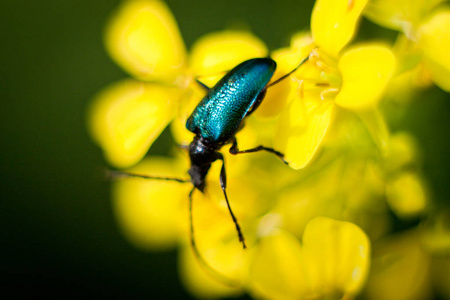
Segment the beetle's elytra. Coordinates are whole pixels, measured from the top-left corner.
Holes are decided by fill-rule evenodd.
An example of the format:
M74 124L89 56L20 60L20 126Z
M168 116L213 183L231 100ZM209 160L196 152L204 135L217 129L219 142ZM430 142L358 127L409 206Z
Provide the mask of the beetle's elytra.
M267 84L273 75L276 68L276 62L269 58L258 58L245 61L234 68L223 77L214 87L209 90L207 94L194 110L186 123L186 128L190 131L198 135L211 144L218 148L234 137L239 125L257 101L261 101Z

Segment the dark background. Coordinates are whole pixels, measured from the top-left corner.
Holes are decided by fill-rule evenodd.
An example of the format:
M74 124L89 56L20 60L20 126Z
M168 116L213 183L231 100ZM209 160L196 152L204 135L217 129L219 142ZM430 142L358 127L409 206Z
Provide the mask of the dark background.
M1 104L0 109L0 234L0 294L86 297L95 298L189 298L178 280L176 252L148 253L135 249L120 236L113 218L109 195L109 185L101 180L98 171L106 167L99 149L91 142L85 128L85 110L93 95L108 84L128 76L109 59L102 46L102 33L106 20L119 2L110 0L33 1L27 0L9 0L0 3L0 65ZM198 37L209 32L235 26L247 26L272 49L288 45L290 34L308 27L313 1L287 1L178 1L167 1L177 20L184 39L189 48ZM436 200L441 203L449 199L450 190L448 186L450 159L448 152L448 136L450 104L448 95L435 88L422 93L395 129L409 129L417 136L423 147L425 172ZM392 38L394 34L363 21L364 36L384 34ZM152 153L164 153L168 147L162 138L152 149Z

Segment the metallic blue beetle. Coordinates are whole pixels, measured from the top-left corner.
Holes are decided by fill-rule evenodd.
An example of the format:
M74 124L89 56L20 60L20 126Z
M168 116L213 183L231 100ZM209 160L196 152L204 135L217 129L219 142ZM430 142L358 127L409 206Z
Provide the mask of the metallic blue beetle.
M255 152L263 150L273 153L284 161L283 154L271 148L260 146L245 150L238 150L235 134L243 127L245 118L255 111L262 101L268 88L284 79L297 70L308 58L304 59L297 67L272 83L268 84L276 69L276 62L270 58L256 58L242 62L226 74L214 87L210 88L197 80L208 92L189 117L185 127L196 135L188 147L191 164L189 171L190 180L174 178L150 176L117 171L110 172L109 174L117 177L122 176L146 178L147 179L170 180L180 182L191 182L194 186L189 195L191 234L191 244L198 259L207 269L211 269L203 260L195 244L192 216L192 194L196 188L203 193L205 186L205 180L212 163L218 160L222 160L222 166L220 176L220 182L229 211L237 230L240 242L246 247L243 235L237 220L231 209L226 192L226 176L224 158L219 151L225 144L233 144L228 151L232 154L237 154Z
M223 155L218 151L226 144L231 143L230 153L235 154L252 152L264 150L274 153L282 158L282 154L270 148L261 146L243 151L238 150L235 134L244 124L244 119L256 109L264 98L268 84L276 69L276 62L269 58L254 58L240 64L227 73L213 88L209 89L207 94L198 105L186 122L186 128L197 135L189 146L191 165L189 172L194 187L203 192L205 185L205 178L213 162L218 160L224 161ZM239 239L246 248L244 238L236 218L233 213L229 204L226 192L226 181L225 164L223 163L220 176L220 182L229 210L238 232Z

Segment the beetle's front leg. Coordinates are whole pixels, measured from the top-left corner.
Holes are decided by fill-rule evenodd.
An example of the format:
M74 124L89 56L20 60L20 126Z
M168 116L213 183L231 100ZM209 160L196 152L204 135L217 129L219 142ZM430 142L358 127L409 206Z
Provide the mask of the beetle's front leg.
M222 160L222 166L220 176L219 178L222 191L223 191L226 202L228 209L236 228L240 242L242 242L244 250L246 247L245 240L240 226L231 208L226 191L226 179L225 162L222 154L217 152L218 156L217 160L218 159Z

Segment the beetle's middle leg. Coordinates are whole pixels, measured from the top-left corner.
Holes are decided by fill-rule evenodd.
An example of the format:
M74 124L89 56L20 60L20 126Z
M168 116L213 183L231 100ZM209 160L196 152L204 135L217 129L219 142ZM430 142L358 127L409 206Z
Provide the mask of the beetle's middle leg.
M266 151L275 155L281 159L285 164L289 164L288 163L284 158L284 154L272 148L266 147L262 145L258 146L257 147L244 150L239 150L238 147L236 138L234 138L232 145L229 150L230 153L234 155L246 153L251 153L261 151Z

